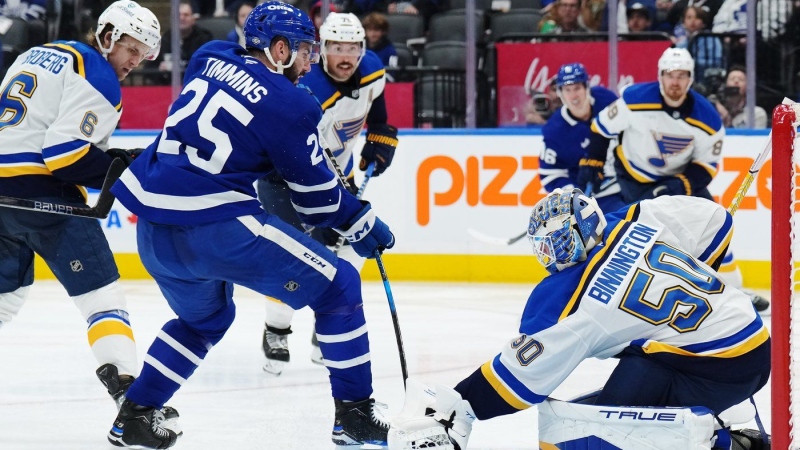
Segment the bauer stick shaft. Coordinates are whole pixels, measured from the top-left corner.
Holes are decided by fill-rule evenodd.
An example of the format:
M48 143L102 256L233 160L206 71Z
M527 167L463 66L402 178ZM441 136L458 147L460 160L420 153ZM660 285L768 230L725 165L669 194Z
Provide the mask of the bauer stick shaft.
M96 203L93 207L85 206L79 206L57 203L47 202L39 200L0 196L0 206L5 207L31 211L98 219L107 218L115 199L114 195L110 192L110 188L126 168L124 162L120 159L116 157L111 163Z
M385 289L395 332L403 378L404 388L408 377L405 354L399 322L393 297L387 274L384 267L380 251L375 251L375 258ZM331 162L342 185L346 189L347 185L347 181L341 168L336 161L330 149L324 148L325 152L328 158ZM362 183L362 187L359 192L363 194L363 189L365 189L366 183Z
M405 353L399 322L390 285L381 256L380 252L377 252L375 257L383 283L386 293L395 334L399 355L404 386L405 388L408 375Z

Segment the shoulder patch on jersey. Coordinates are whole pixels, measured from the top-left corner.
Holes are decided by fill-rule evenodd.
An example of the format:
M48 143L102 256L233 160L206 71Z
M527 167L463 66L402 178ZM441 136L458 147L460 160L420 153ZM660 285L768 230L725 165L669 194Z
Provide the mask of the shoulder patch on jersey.
M367 85L385 76L385 69L383 64L379 57L375 53L368 49L365 53L364 57L359 65L359 72L361 75L361 86Z
M662 103L658 81L654 82L631 85L623 91L622 96L623 99L631 111L653 110L658 110L662 109Z
M694 106L690 116L685 119L687 123L702 130L708 134L713 135L720 131L722 127L722 121L715 107L704 97L695 91L691 89L689 95L694 96Z
M121 110L121 93L119 81L112 67L95 48L83 43L75 41L56 41L45 45L46 48L56 50L71 56L73 60L73 69L75 73L87 80L91 86L101 94L117 110Z

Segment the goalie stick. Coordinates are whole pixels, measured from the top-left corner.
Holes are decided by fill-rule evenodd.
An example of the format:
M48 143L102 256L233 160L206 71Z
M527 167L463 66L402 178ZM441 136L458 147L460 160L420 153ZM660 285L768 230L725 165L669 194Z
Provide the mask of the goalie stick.
M127 168L125 164L120 158L115 158L110 165L105 179L96 203L93 207L85 206L79 206L47 202L39 200L18 198L5 196L0 196L0 207L5 207L38 212L42 212L79 217L102 219L107 217L110 211L115 199L114 195L110 192L110 188L123 172Z
M772 131L770 131L767 141L762 150L756 158L750 168L747 175L740 186L734 198L728 208L728 212L732 215L736 212L755 178L765 162L771 156L772 146ZM800 117L800 105L788 98L784 98L781 104L789 105L795 110L795 114Z

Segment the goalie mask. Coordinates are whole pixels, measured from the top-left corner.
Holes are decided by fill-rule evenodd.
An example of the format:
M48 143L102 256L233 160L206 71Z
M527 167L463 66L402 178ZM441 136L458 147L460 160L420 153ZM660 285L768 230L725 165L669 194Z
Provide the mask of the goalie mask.
M95 37L100 50L105 58L111 53L116 42L124 35L128 35L146 45L150 49L143 57L147 60L155 60L159 54L161 38L160 25L155 15L148 9L141 6L136 2L128 0L124 1L120 0L111 4L99 17ZM108 48L104 48L101 34L109 24L113 26L111 33L111 43Z
M533 251L542 265L551 273L555 273L586 259L587 255L602 239L607 222L595 199L588 197L579 189L570 189L566 190L556 189L536 204L531 215L527 235L533 247Z

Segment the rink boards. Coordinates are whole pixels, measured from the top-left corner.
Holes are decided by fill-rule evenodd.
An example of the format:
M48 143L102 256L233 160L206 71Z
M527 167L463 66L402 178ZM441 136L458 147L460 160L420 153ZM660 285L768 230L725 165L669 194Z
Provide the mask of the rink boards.
M536 282L545 274L532 256L526 238L509 247L478 241L467 230L471 228L483 234L506 239L525 232L531 207L544 195L538 177L538 156L543 147L542 136L535 129L488 129L468 132L463 130L404 130L399 134L400 143L390 170L370 181L364 196L396 235L396 246L385 254L386 270L393 280L504 282ZM732 245L748 286L758 288L769 287L771 164L768 160L735 216L736 229ZM724 142L720 171L709 188L724 206L730 202L753 161L767 139L767 131L730 130ZM135 226L136 218L116 201L109 218L100 221L117 259L123 279L148 278L136 253ZM117 132L111 139L110 147L129 148L148 146L155 139L156 132ZM367 263L362 273L366 279L379 280L376 264ZM53 277L41 262L37 261L37 278ZM356 169L356 180L360 183L362 173Z

